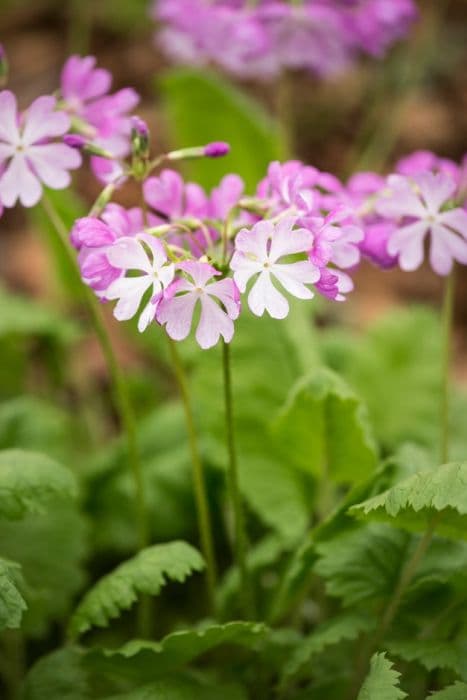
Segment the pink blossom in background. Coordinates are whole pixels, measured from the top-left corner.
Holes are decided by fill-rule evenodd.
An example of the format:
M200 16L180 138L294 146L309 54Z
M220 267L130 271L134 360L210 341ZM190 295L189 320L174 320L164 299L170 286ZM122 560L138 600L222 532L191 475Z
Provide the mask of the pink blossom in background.
M78 251L78 261L83 281L93 289L102 299L110 284L122 275L122 269L112 265L107 256L107 251L119 238L133 236L143 231L143 215L141 209L137 208L127 210L119 205L111 203L107 205L100 218L92 217L86 217L76 220L70 235L71 242Z
M449 275L454 260L467 265L467 212L458 206L449 206L457 188L456 182L450 175L443 173L424 172L411 178L399 175L391 175L387 181L387 190L383 192L377 202L376 209L379 214L396 223L395 231L390 235L387 248L390 255L398 255L401 268L408 271L417 269L423 263L425 238L430 234L430 244L429 257L431 266L438 275Z
M131 88L124 88L110 95L109 93L113 79L109 71L96 67L96 59L92 56L83 57L74 55L69 57L63 67L61 75L61 92L65 109L70 115L80 119L89 136L95 144L111 153L117 158L124 158L130 151L131 118L129 113L135 108L139 101L139 95ZM108 161L93 155L91 162L93 172L104 181L115 177L115 166L110 166Z
M155 318L156 310L163 292L173 280L175 269L173 264L168 261L167 255L161 242L152 236L145 234L139 234L135 237L122 237L106 250L106 256L112 267L121 270L122 274L119 278L112 282L104 294L107 300L118 300L114 308L114 317L120 321L128 320L134 317L140 308L145 294L149 291L149 299L139 315L138 324L138 330L142 333ZM129 272L133 274L129 277L125 274Z
M278 262L284 257L308 252L314 243L311 232L302 228L294 229L296 218L287 218L275 224L269 221L262 221L256 224L250 229L242 229L237 235L235 241L235 251L230 264L231 268L234 272L234 279L240 291L244 293L251 278L255 280L248 294L248 305L253 313L260 316L266 311L274 318L285 318L289 311L288 301L275 285L274 281L293 296L302 299L311 299L314 293L305 285L317 282L320 276L319 269L307 259L294 262Z
M38 97L24 114L18 115L16 98L12 92L5 90L0 93L0 200L5 207L13 207L18 200L25 207L34 206L41 199L43 185L55 189L62 189L68 186L71 181L69 170L77 168L81 163L81 156L76 150L63 143L60 139L68 130L70 124L69 117L62 112L56 110L56 99L51 96Z
M175 340L182 340L189 335L193 322L193 316L198 305L200 309L200 316L196 331L196 340L204 350L216 345L221 335L226 342L230 342L234 333L234 321L240 314L240 302L238 290L233 280L229 278L215 280L221 273L207 263L194 261L181 262L177 268L186 274L175 281L161 300L157 309L157 319L160 324L165 325L168 335Z

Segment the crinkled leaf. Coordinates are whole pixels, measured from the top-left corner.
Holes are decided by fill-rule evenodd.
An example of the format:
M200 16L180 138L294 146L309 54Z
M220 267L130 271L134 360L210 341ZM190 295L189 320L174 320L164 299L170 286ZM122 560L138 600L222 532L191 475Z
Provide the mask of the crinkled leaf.
M70 634L74 639L94 626L106 627L111 619L118 617L122 610L127 610L136 602L139 593L144 594L157 595L169 580L183 582L191 573L203 570L204 564L200 553L190 545L181 541L156 545L144 549L131 559L123 563L112 572L101 579L86 595L74 613L69 626Z
M408 695L399 688L399 680L400 674L393 669L393 665L386 657L384 653L374 654L371 660L370 670L363 684L358 696L357 700L401 700Z
M0 631L10 627L12 629L20 627L22 616L27 607L19 587L21 580L20 564L0 558Z
M173 143L180 147L194 144L199 145L215 140L222 140L231 143L231 152L227 157L214 162L209 159L200 159L196 162L186 164L187 173L203 186L214 186L225 173L239 172L245 180L249 191L253 191L259 180L265 175L268 163L281 157L283 150L280 140L279 127L263 110L260 104L248 98L244 92L209 72L184 69L175 69L166 74L161 81L161 85ZM186 118L186 104L190 103L190 119ZM206 114L211 115L207 121Z
M321 625L312 633L303 640L292 653L290 658L284 668L283 675L284 681L300 672L306 665L311 664L311 660L329 647L333 646L344 640L356 640L361 633L371 630L374 625L374 621L370 616L357 613L347 613L336 617Z
M320 477L324 473L332 481L352 483L366 479L376 465L376 450L370 431L365 408L361 402L344 382L336 374L326 369L317 369L311 374L299 380L292 389L285 405L281 411L276 426L278 444L284 446L284 455L295 462L297 466Z
M43 636L52 621L62 621L68 615L74 598L84 583L84 561L87 551L87 531L86 524L73 502L67 503L59 502L50 506L49 511L42 515L27 515L21 521L2 522L0 529L0 552L21 565L25 585L23 594L28 607L23 618L22 629L24 633L37 637Z
M86 659L87 666L100 673L118 677L128 678L141 682L148 682L182 667L209 651L223 645L236 645L253 649L266 633L266 627L259 623L238 621L227 623L223 625L213 624L200 629L179 631L168 635L159 642L133 640L117 650L96 649L90 650Z
M29 671L24 682L22 700L81 700L91 700L89 677L81 664L83 655L79 649L72 647L66 647L41 658Z
M467 638L447 641L432 639L423 639L391 640L387 642L385 646L391 654L404 660L410 662L418 662L429 671L437 669L448 669L454 672L462 678L467 678Z
M457 682L454 685L447 687L440 691L434 693L428 696L425 700L465 700L467 697L467 683Z
M406 554L409 538L405 533L383 525L351 530L316 546L319 557L314 567L315 572L326 580L326 590L329 595L340 598L344 606L352 606L369 599L383 599L391 594L398 580L402 563Z
M104 700L215 700L247 700L246 692L239 686L235 684L210 683L206 683L190 678L167 678L144 686L123 694L114 695Z
M76 497L76 483L73 474L57 462L42 454L16 449L0 451L0 518L19 519L27 513L44 513L51 502Z
M467 462L456 462L420 472L397 484L381 494L352 507L349 512L358 518L388 522L394 526L412 531L424 531L431 525L441 534L452 538L465 539L467 535Z

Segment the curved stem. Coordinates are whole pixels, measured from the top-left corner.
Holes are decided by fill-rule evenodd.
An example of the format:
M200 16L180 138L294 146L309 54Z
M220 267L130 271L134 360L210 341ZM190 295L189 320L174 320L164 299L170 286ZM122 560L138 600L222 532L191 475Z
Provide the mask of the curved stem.
M223 368L227 446L229 458L227 476L229 493L234 515L235 543L235 554L240 575L242 606L244 612L249 618L254 617L254 604L250 584L246 560L247 544L247 539L243 507L239 486L237 457L235 439L233 410L230 352L229 344L223 341Z
M168 337L170 351L174 372L178 385L184 409L193 473L194 492L197 511L198 523L202 551L206 562L206 578L208 598L212 611L215 612L215 594L217 574L217 570L214 552L212 528L206 491L204 470L200 454L186 376L174 341Z
M91 290L83 284L82 289L83 299L87 307L90 318L104 356L108 371L115 403L121 423L126 435L129 464L133 474L138 532L139 549L145 547L149 541L149 535L147 521L147 511L141 463L139 453L135 420L130 398L125 380L119 364L113 350L112 344L104 324L98 301ZM79 272L75 256L70 246L67 229L48 196L44 194L42 202L44 209L55 229L69 259L79 276Z
M440 425L441 429L440 442L440 465L449 461L449 375L451 355L451 341L453 320L454 304L454 298L455 276L454 268L446 279L442 313L442 339L443 345L441 403L440 406Z

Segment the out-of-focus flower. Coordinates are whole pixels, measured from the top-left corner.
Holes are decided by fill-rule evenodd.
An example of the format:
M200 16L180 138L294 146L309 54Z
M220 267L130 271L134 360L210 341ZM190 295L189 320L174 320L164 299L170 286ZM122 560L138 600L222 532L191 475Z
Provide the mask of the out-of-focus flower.
M131 88L124 88L112 94L108 94L111 87L112 77L109 71L96 67L96 59L92 56L83 57L74 55L67 59L61 74L61 90L63 107L72 118L77 118L79 127L83 129L96 145L112 154L116 158L123 158L130 152L131 120L129 113L139 103L139 95ZM115 167L96 156L91 159L92 167L96 175L106 182L110 172L113 176Z
M271 221L262 221L256 224L250 229L242 229L237 235L235 241L235 252L231 261L231 267L234 272L234 279L241 292L245 292L247 285L251 278L256 278L248 296L248 305L253 313L261 317L266 310L273 318L285 318L289 310L288 299L274 286L273 279L290 294L301 299L311 299L314 293L305 285L317 282L320 276L319 269L307 259L293 262L278 262L284 257L308 252L312 246L313 238L311 232L303 228L293 229L297 219L289 217L274 225Z
M0 198L5 206L12 207L19 200L24 207L34 206L41 198L43 184L53 189L62 189L68 186L71 180L69 170L79 167L81 158L78 152L57 139L65 134L70 124L69 117L62 112L56 110L56 99L51 96L43 96L36 99L25 113L18 115L16 99L12 92L5 90L0 93Z
M222 336L226 342L230 342L233 336L234 328L233 320L237 318L240 312L240 302L238 290L233 280L229 278L214 280L220 273L207 263L195 261L186 261L177 266L186 276L179 278L173 283L159 303L157 310L157 319L160 324L165 325L168 335L175 340L181 340L187 337L191 330L195 308L200 304L200 316L196 332L196 340L204 350L215 345Z
M156 310L163 292L173 280L175 268L173 264L169 262L163 246L160 241L147 234L139 234L135 237L122 237L106 250L106 256L113 268L121 270L122 275L109 286L105 293L106 298L110 300L118 300L114 310L114 316L118 321L128 320L134 317L141 306L145 294L149 292L149 299L141 311L138 322L138 330L142 333L155 318ZM131 272L131 276L125 275Z
M457 187L455 180L449 174L425 172L411 178L394 174L388 178L387 187L377 202L376 209L378 213L397 222L396 228L390 236L387 247L389 255L398 255L401 268L405 270L415 270L422 264L424 256L424 240L430 232L430 246L429 257L432 268L439 275L449 275L454 260L467 265L467 212L459 207L452 207L452 199Z

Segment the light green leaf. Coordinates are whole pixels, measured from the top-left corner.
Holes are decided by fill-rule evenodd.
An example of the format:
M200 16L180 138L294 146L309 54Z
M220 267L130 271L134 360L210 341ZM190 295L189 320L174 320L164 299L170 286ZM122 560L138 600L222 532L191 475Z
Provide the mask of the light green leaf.
M387 642L385 646L391 654L404 660L410 662L418 662L429 671L437 669L448 669L454 672L462 678L467 678L467 638L448 641L432 639L423 639L391 640Z
M54 501L76 497L76 483L72 473L57 462L42 454L16 449L0 451L0 518L19 519L27 513L41 513L45 512L50 503Z
M185 678L167 678L144 686L124 694L115 695L105 698L105 700L214 700L247 700L247 696L245 691L240 686L232 684L206 684L194 679Z
M467 683L457 682L455 684L444 689L440 691L434 693L427 697L426 700L465 700L467 697Z
M416 532L426 530L431 524L438 533L454 539L467 539L467 462L456 462L420 472L397 484L388 490L351 508L350 513L356 517L368 520L384 521L403 529Z
M399 688L399 680L400 674L393 669L393 665L386 657L384 653L372 655L370 670L359 693L357 700L401 700L408 695Z
M367 632L373 628L374 622L370 616L357 613L347 613L336 617L321 625L300 643L292 654L283 671L283 682L299 673L316 656L320 654L329 647L333 646L344 640L356 640L362 632Z
M196 549L181 540L171 543L155 545L144 549L131 559L125 562L99 581L86 595L76 610L71 620L69 630L72 638L78 637L93 626L106 627L111 619L118 617L122 610L130 609L137 599L138 593L156 596L169 580L183 582L192 572L201 571L204 567L203 559Z
M6 628L14 629L20 627L22 616L27 607L18 585L21 580L20 565L16 563L0 558L0 632Z
M315 545L319 558L314 567L314 571L326 581L326 590L329 595L340 598L344 606L353 606L363 601L373 599L383 599L390 595L396 585L407 550L409 536L388 526L377 525L369 527L355 529L344 533L328 541Z
M83 563L86 553L86 525L74 502L59 502L51 504L47 513L42 515L29 514L19 521L2 521L0 529L0 551L5 556L18 562L21 566L24 582L23 595L28 607L23 617L22 630L25 634L40 638L45 635L51 622L61 622L69 613L72 602L85 580Z
M166 74L160 83L164 99L167 121L170 125L172 141L178 148L199 145L219 140L230 142L232 152L226 157L217 161L202 159L185 164L187 173L202 185L210 187L216 185L222 176L230 172L240 172L246 183L249 193L253 193L259 180L265 176L268 164L273 160L282 159L285 150L281 144L279 127L262 109L260 104L249 98L241 91L205 70L201 72L187 69L176 69ZM189 106L189 118L187 118L187 103Z
M254 649L258 642L264 638L266 627L259 623L238 621L224 624L212 624L200 629L179 631L168 635L159 642L133 640L119 649L114 650L98 649L89 650L86 660L87 666L95 671L117 677L129 678L139 682L149 682L184 666L212 649L225 645L236 645Z
M288 459L293 461L302 469L319 476L325 472L329 478L336 482L354 483L365 479L376 466L376 451L374 442L371 436L364 406L350 389L336 374L326 369L317 369L312 373L298 381L292 389L285 405L281 411L276 426L278 444L284 445Z

